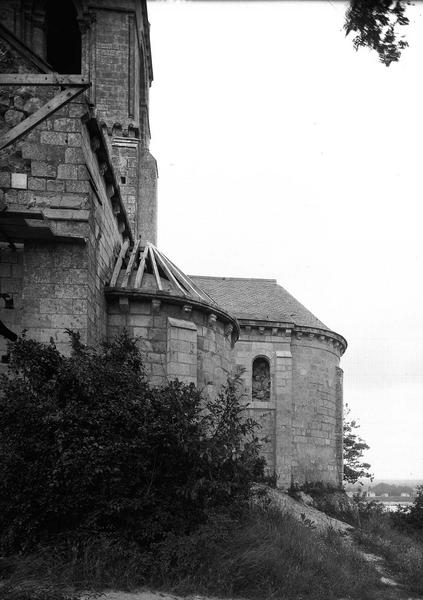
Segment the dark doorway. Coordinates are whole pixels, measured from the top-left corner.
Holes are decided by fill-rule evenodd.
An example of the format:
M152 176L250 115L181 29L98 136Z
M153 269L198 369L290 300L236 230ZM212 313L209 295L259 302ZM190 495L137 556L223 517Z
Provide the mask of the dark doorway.
M71 0L48 0L46 8L47 40L47 60L57 72L65 74L77 74L81 73L81 36L77 20L77 16L75 6Z

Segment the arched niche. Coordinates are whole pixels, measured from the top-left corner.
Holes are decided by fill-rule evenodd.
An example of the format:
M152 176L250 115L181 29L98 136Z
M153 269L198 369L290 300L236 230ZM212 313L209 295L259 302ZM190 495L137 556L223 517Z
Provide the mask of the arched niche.
M258 401L269 402L271 399L271 383L270 364L268 359L263 356L258 356L253 360L252 369L252 401Z
M46 12L46 48L47 60L56 72L67 74L76 74L81 73L81 34L78 23L76 9L73 0L47 0L45 8Z

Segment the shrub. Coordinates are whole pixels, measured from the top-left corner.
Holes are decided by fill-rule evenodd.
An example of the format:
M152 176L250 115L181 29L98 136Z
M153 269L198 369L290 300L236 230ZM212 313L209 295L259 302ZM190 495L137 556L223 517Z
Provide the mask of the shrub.
M418 486L418 492L412 505L408 507L398 507L398 511L392 515L394 521L397 527L401 529L405 529L412 531L423 532L423 486Z
M52 343L48 345L21 338L12 347L9 374L3 377L0 405L0 546L5 552L25 550L70 532L118 534L147 546L171 531L185 534L204 522L208 509L246 499L251 480L263 476L264 462L259 456L259 444L253 420L244 418L244 411L237 394L237 380L231 379L215 401L205 401L195 387L173 380L160 389L150 387L143 374L141 357L136 343L125 334L96 349L84 346L77 335L70 333L73 351L70 357L62 356Z

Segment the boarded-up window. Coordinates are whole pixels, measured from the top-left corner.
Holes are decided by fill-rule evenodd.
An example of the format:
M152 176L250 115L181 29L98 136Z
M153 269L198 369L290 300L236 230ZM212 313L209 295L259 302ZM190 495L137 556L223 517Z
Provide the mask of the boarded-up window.
M270 401L271 384L269 363L267 359L263 357L256 357L253 363L252 376L252 399L258 401Z

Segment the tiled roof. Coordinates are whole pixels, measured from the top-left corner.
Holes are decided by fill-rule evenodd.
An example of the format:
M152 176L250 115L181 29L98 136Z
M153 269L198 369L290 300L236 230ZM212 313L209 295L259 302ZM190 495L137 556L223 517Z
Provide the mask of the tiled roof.
M295 325L322 329L330 331L328 327L318 319L307 309L273 279L251 279L201 276L191 276L191 279L213 298L219 304L230 313L239 319L264 320L295 323Z

